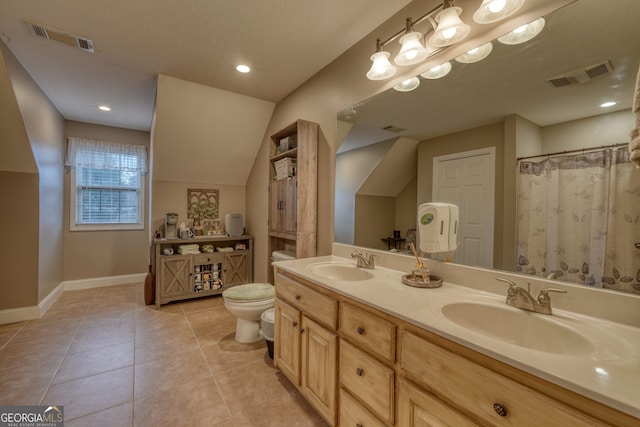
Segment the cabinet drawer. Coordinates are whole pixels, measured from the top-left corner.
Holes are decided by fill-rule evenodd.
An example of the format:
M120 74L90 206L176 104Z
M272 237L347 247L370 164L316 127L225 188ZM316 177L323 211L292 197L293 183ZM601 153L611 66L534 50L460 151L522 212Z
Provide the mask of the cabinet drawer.
M198 255L193 255L193 261L194 265L204 265L222 262L223 256L220 255L222 254L200 254Z
M392 362L395 360L395 346L396 330L395 325L381 318L367 312L347 303L340 305L339 329L343 334L353 339L359 344L369 350Z
M419 388L401 377L398 382L398 425L405 427L439 427L444 426L471 427L478 426L467 418L451 407L430 394Z
M381 420L392 424L394 417L394 370L384 365L346 341L341 339L340 344L339 376L341 385L365 404L373 414Z
M568 426L596 426L602 424L569 407L458 355L442 348L407 331L401 331L400 367L408 374L412 376L415 380L472 415L486 423L499 426L541 426L545 425ZM500 405L506 409L506 416L500 416L493 405Z
M301 310L311 317L335 330L337 326L337 301L308 287L305 285L292 279L285 275L278 273L276 277L276 294L281 298L288 301L292 305Z
M339 424L341 426L350 427L354 427L358 426L363 427L384 427L384 424L379 421L348 393L342 389L340 389L340 401Z

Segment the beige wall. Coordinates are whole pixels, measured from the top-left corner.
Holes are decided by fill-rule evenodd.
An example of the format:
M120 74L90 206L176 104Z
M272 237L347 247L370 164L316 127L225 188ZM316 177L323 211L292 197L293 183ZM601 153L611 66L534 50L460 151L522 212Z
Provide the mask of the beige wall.
M37 167L37 173L12 175L10 181L4 184L5 191L14 194L1 200L12 201L7 206L19 206L16 212L4 208L0 214L0 221L5 226L19 229L23 232L19 240L7 240L2 249L12 252L14 246L21 247L28 253L16 260L14 254L10 252L8 260L16 261L3 268L3 272L13 270L14 279L6 285L12 290L12 298L17 298L13 307L37 304L62 282L62 206L63 120L53 105L8 49L0 43L3 61L6 71L0 72L0 86L4 86L2 102L9 110L11 118L15 112L15 104L19 109L19 117L14 117L3 131L8 134L6 156L2 157L14 165L6 168L12 170L23 168L32 172L33 159ZM36 296L36 300L24 305L26 294ZM9 79L15 98L7 88ZM23 206L29 206L30 212L22 212ZM24 247L27 237L30 248ZM31 233L35 233L35 238L28 238ZM37 185L33 186L34 178ZM19 182L22 177L25 182Z
M392 236L395 225L395 207L396 197L361 195L356 195L355 212L355 245L365 247L380 249L387 249L387 243L380 239L387 237Z
M39 269L34 267L38 265L38 236L39 232L38 219L38 175L33 173L8 172L0 171L0 200L2 200L2 209L0 209L0 232L2 236L2 242L0 249L0 310L38 305L38 283Z
M64 281L145 273L149 262L148 227L148 214L144 213L144 230L95 231L70 231L69 202L69 170L64 173L64 214L63 218L64 248L63 273ZM142 145L149 147L150 134L146 132L71 121L65 121L65 137L75 137L120 143ZM148 173L145 180L145 206L148 206Z
M410 182L396 198L396 211L395 216L396 220L395 229L401 231L401 237L406 238L407 230L416 228L417 214L417 177Z

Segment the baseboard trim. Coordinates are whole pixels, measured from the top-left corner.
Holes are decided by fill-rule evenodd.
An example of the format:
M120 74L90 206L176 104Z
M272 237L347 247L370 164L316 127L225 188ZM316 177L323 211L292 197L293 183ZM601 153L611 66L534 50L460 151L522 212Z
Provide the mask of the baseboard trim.
M42 317L63 293L65 289L64 285L65 284L61 283L55 288L38 304L39 312L39 317Z
M139 273L141 274L136 274L117 276L104 277L67 281L63 282L64 288L65 291L69 291L87 289L102 287L113 286L144 282L146 273Z
M0 324L5 324L37 319L43 316L55 302L65 291L69 291L111 286L116 286L144 282L146 273L86 279L67 281L62 282L55 288L36 306L32 306L15 308L0 310Z
M0 310L0 324L5 324L19 322L29 320L38 319L40 316L40 311L38 306L31 306L25 307Z

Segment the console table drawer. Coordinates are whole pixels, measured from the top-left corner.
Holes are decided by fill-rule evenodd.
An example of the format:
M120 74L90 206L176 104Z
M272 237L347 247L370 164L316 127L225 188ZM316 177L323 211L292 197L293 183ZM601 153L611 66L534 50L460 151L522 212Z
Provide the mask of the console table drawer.
M375 315L347 303L342 303L340 307L339 320L339 329L342 333L355 341L370 351L392 362L395 360L395 350L396 328L394 324Z

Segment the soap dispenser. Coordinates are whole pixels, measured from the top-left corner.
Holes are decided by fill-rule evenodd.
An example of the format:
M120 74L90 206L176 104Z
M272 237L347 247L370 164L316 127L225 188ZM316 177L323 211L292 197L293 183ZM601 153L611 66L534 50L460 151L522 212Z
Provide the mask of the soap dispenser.
M428 253L447 252L455 250L457 246L457 234L459 214L458 206L452 204L435 202L421 204L418 209L419 248L424 252Z

